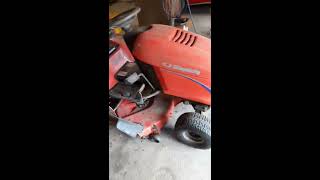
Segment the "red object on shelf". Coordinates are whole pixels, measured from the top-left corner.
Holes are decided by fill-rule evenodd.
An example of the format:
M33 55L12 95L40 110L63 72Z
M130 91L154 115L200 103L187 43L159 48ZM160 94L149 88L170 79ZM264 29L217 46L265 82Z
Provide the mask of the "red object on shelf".
M191 6L192 5L201 4L206 4L204 3L208 4L206 3L211 3L211 0L188 0Z

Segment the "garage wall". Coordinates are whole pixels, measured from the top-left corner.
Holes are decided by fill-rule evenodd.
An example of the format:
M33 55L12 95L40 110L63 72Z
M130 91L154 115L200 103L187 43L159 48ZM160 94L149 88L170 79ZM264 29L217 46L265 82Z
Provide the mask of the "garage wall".
M158 24L169 24L169 20L168 20L166 15L162 7L162 0L135 0L136 5L142 8L142 10L138 16L139 20L139 23L142 25L148 25L157 23Z
M118 0L113 3L109 4L109 19L115 16L120 13L137 6L141 7L141 11L138 15L139 23L142 26L153 24L169 24L169 21L162 7L162 0Z

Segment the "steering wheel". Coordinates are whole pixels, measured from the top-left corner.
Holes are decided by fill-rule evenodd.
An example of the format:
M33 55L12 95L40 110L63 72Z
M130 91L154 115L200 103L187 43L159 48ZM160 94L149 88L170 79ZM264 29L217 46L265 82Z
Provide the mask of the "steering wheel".
M141 8L140 7L136 7L121 13L110 20L109 21L109 29L113 27L129 28L128 27L130 26L134 19L141 10Z

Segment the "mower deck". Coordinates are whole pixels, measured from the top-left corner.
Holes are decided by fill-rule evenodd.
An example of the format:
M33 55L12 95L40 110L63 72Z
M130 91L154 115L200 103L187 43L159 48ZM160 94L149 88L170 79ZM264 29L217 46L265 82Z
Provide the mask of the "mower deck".
M135 113L121 118L122 119L121 124L125 120L132 123L143 126L143 128L138 134L139 138L144 138L150 135L160 134L160 129L164 126L170 117L172 116L174 107L175 106L175 102L174 97L161 94L156 97L155 98L151 105L145 109Z

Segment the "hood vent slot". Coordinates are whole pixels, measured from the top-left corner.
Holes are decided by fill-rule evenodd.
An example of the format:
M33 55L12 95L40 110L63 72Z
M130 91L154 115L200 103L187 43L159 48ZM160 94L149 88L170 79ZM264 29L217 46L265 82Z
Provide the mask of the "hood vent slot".
M197 37L186 32L180 30L176 30L175 34L172 39L173 42L178 43L192 47L195 44Z
M194 36L193 40L190 46L192 47L195 43L197 39L197 38L198 37Z

